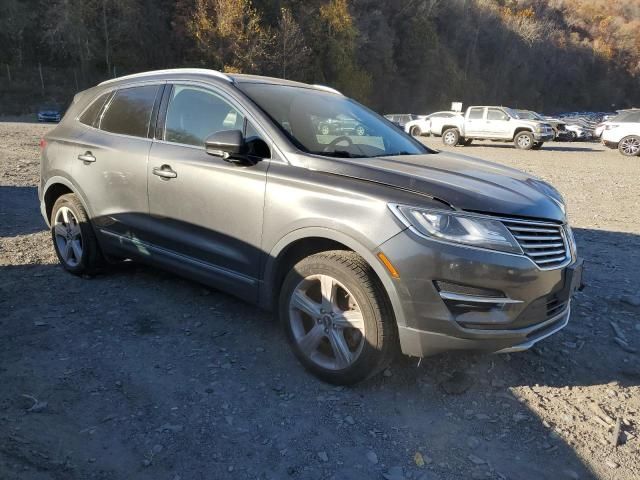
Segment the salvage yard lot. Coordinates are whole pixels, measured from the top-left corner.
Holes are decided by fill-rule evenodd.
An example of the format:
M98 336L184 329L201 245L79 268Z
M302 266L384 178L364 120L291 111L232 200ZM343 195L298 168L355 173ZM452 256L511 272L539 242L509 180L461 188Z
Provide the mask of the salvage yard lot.
M304 372L295 361L271 316L231 297L151 268L128 264L113 267L106 273L91 279L72 277L59 267L38 209L39 139L52 126L23 123L0 123L0 480L9 479L331 479L439 479L564 479L593 478L630 480L640 478L640 340L640 159L627 159L594 143L549 143L540 151L516 151L512 145L487 142L454 151L526 170L554 184L566 198L581 255L585 257L587 288L576 296L570 326L529 352L501 356L450 354L421 360L399 358L384 375L349 389L327 386ZM442 149L440 139L424 138L426 144Z

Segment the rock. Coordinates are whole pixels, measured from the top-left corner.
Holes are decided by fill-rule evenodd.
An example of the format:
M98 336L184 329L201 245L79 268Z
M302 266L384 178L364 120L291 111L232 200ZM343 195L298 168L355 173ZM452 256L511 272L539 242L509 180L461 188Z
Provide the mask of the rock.
M157 444L153 446L152 451L155 455L156 454L160 453L163 449L164 448L163 445L159 444Z
M459 395L465 392L472 386L474 382L471 376L470 376L464 372L456 371L451 376L440 383L441 388L448 394Z
M414 463L419 467L424 467L425 463L424 459L421 453L420 452L416 452L414 456Z
M183 431L183 425L177 424L172 424L166 423L156 429L156 432L165 432L178 433Z
M382 474L383 477L387 480L405 480L403 469L401 466L394 466L389 468L387 472Z
M149 459L145 458L142 462L142 463L144 467L148 467L150 466L152 462Z
M467 446L472 449L476 449L480 444L480 440L476 437L472 436L469 436L467 439Z
M618 468L619 466L620 465L611 460L607 460L605 463L609 468L614 469Z
M324 451L320 451L317 455L322 462L328 462L329 459L327 453Z
M372 451L368 451L366 455L366 456L370 463L377 464L378 462L378 457L376 453Z
M345 417L344 421L350 425L354 425L355 423L355 421L352 416L349 415Z

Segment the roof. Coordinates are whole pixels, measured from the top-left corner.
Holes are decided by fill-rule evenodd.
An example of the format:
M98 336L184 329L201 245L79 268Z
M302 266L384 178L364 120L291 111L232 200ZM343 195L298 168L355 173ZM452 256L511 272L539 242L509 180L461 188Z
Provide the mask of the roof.
M124 81L150 78L155 77L163 77L177 75L194 75L214 78L232 83L261 83L282 85L295 86L306 88L312 88L332 93L341 95L340 92L330 87L322 85L312 85L278 78L254 75L240 74L227 74L213 69L193 68L177 68L171 69L157 70L137 73L107 80L100 83L101 86Z

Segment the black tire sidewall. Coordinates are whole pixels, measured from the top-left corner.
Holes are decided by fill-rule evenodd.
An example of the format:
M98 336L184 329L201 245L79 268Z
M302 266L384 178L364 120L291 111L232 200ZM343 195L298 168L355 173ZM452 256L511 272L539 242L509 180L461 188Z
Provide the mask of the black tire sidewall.
M451 128L444 131L442 136L444 144L450 146L454 146L458 144L460 140L460 135L458 130L454 128ZM446 137L449 132L450 132L454 133L456 137L456 141L452 143L447 143L446 141Z
M534 140L533 135L529 132L524 131L526 132L520 132L515 136L514 141L515 146L517 149L526 150L530 150L532 149L534 144ZM524 148L519 145L519 139L523 136L528 136L530 139L530 143L528 148Z
M380 350L379 339L380 335L378 322L387 321L379 316L380 309L376 307L378 299L370 297L358 280L348 269L337 262L327 258L312 256L300 261L285 278L280 292L278 309L281 322L288 340L295 355L305 368L326 382L337 384L352 384L362 380L377 372L376 368L379 362ZM363 315L365 326L365 338L362 351L356 362L346 369L340 370L332 370L326 369L312 362L300 351L294 337L289 317L289 300L294 290L303 278L314 274L323 274L331 276L344 285L354 297Z

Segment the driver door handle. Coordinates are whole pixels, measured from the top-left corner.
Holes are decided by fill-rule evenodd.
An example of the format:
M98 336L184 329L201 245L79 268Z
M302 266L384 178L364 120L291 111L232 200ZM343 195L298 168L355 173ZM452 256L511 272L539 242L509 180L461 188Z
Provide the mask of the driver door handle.
M172 168L168 165L164 165L161 167L157 167L153 168L152 172L153 174L162 178L167 179L175 178L177 177L177 173L171 169Z
M84 162L94 162L96 161L96 157L89 151L88 151L83 154L78 155L78 160L80 160Z

